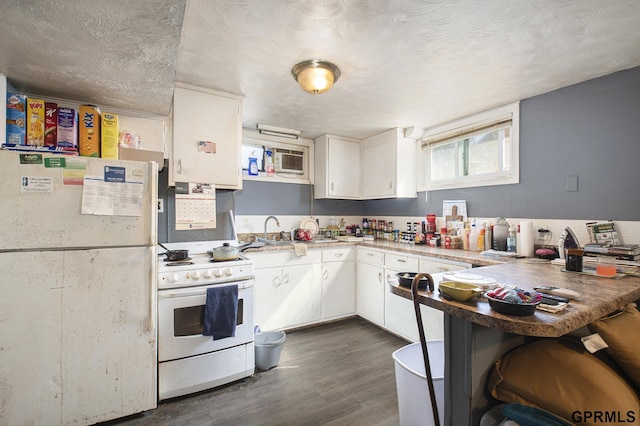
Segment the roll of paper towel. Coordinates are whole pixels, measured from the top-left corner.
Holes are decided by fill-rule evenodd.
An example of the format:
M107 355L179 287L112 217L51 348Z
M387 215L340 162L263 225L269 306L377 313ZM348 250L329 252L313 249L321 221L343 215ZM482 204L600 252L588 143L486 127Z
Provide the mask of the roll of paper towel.
M533 223L530 221L520 221L520 232L519 236L520 240L520 251L519 255L527 257L534 257L534 244L535 240L533 228Z

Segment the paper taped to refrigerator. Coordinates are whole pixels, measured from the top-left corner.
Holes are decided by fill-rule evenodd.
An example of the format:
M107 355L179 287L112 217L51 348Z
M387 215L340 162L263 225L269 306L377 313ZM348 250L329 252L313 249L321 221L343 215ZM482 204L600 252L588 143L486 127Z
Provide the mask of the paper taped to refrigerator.
M142 205L144 184L142 181L138 182L105 181L104 177L100 176L85 176L84 180L82 198L82 214L121 216L141 216L143 209Z

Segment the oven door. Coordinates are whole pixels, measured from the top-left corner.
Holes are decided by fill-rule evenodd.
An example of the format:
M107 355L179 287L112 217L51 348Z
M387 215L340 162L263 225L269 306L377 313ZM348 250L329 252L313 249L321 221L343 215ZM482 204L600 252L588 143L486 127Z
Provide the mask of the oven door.
M219 284L177 289L158 290L158 358L159 362L199 355L252 342L254 337L253 312L253 302L254 282L252 279L231 283ZM235 336L214 341L211 336L202 336L205 303L207 288L220 286L223 285L238 285L238 311Z

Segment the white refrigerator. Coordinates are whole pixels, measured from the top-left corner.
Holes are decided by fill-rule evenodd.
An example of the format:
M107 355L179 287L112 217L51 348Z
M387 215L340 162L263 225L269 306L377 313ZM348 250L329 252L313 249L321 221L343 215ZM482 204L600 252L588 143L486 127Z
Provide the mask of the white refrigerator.
M0 393L2 401L0 424L92 424L148 410L157 407L156 368L157 170L156 163L111 160L6 151L0 151Z

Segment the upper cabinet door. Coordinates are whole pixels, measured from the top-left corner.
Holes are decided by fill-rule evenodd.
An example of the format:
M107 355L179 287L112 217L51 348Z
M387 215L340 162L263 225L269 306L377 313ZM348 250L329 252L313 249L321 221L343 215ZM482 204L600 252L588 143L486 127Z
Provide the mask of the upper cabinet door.
M242 137L242 121L241 100L237 97L184 85L176 85L174 92L173 119L173 145L170 166L170 185L180 182L198 182L215 184L216 188L227 189L242 189L241 141ZM200 141L205 142L205 146L201 146Z
M416 198L416 161L415 140L404 138L403 129L394 128L366 139L362 141L362 184L361 199L400 198Z
M327 135L324 135L315 140L315 180L315 198L359 199L360 195L361 158L360 149L360 141L351 139Z

